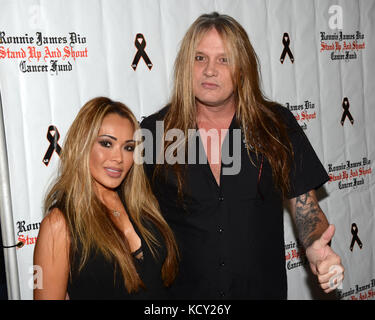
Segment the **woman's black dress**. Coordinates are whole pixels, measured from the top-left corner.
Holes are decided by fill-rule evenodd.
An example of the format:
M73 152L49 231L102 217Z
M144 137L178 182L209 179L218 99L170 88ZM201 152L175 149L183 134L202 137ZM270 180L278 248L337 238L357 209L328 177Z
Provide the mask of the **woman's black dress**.
M111 299L131 299L141 300L145 299L156 300L166 299L166 289L163 285L161 277L161 270L166 254L163 238L156 228L149 223L149 226L161 245L158 249L158 256L154 258L136 226L132 221L134 228L141 240L141 248L143 255L142 259L136 258L138 250L132 255L139 275L145 285L145 289L140 288L138 292L129 294L125 287L121 271L119 267L115 268L115 264L109 261L100 253L92 253L82 270L78 273L74 271L77 265L73 265L71 277L68 284L68 292L70 300L81 299L96 299L100 300ZM74 259L75 263L79 263L79 251Z

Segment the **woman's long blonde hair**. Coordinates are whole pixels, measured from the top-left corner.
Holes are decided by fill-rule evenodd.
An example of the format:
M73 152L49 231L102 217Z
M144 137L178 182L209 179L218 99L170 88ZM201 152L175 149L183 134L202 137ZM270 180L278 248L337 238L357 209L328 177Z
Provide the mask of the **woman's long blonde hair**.
M90 173L89 165L90 153L94 142L97 138L104 117L109 114L115 113L129 120L135 131L140 128L138 122L130 109L120 102L116 102L104 97L98 97L89 101L82 107L67 133L61 155L57 177L45 198L44 207L45 215L54 207L60 208L66 221L71 240L70 250L71 264L80 245L82 251L79 263L79 272L85 264L90 254L95 250L100 252L121 270L127 292L133 292L144 286L136 270L129 245L123 233L117 228L108 215L108 210L95 194L93 179ZM135 162L121 185L121 194L127 206L127 212L131 217L154 256L157 256L157 248L159 244L153 234L146 225L150 222L155 225L162 235L167 249L167 255L162 268L162 278L165 285L169 286L173 281L177 273L178 255L177 246L172 232L162 216L156 199L152 192L142 165Z
M208 31L215 28L222 38L226 48L232 70L232 79L235 87L234 92L236 107L236 115L238 123L243 130L248 146L250 161L250 149L254 150L256 156L262 155L269 161L276 187L285 195L290 191L289 175L293 154L292 147L287 134L286 128L275 108L276 103L269 101L263 94L260 88L260 75L258 59L245 30L236 20L227 15L222 15L215 13L201 15L190 27L182 41L180 49L175 62L174 71L174 86L170 103L170 107L165 117L165 132L174 128L181 129L185 134L186 140L188 136L188 129L196 128L196 103L193 88L193 65L195 60L196 48L199 42ZM177 164L173 166L177 176L180 196L183 183L181 168ZM157 165L155 175L161 171L162 165ZM164 147L165 152L172 142L167 142Z

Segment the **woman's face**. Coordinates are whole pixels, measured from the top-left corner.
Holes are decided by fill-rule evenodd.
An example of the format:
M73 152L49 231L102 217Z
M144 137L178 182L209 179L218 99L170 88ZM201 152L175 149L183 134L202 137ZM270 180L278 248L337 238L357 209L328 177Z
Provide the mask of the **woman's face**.
M109 114L104 117L98 136L95 141L90 154L90 172L94 180L99 192L106 190L112 190L118 187L126 176L133 163L133 153L135 146L135 142L133 139L134 128L129 120L120 116L117 114Z

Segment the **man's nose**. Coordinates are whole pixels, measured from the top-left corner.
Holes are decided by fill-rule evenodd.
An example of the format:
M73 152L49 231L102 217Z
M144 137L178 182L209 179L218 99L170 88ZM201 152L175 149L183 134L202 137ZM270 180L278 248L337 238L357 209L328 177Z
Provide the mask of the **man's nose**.
M207 64L206 63L206 68L204 70L204 74L209 77L216 76L217 74L217 67L215 61L209 60Z

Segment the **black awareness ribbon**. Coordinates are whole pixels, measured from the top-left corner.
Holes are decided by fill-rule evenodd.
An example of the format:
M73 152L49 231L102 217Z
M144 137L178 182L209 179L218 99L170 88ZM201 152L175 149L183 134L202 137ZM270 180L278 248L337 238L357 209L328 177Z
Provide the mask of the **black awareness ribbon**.
M344 110L343 115L342 113L341 124L343 125L346 118L347 116L353 126L354 120L349 110L349 105L350 107L349 101L347 97L346 96L343 100L342 106Z
M361 250L363 246L363 245L361 241L358 236L358 228L356 224L354 222L351 227L351 232L353 236L350 247L350 250L353 251L353 248L356 241L359 246Z
M145 62L150 71L152 69L153 65L150 59L145 51L146 43L144 36L140 33L139 32L136 36L135 41L135 46L138 50L134 58L131 66L134 70L135 71L139 62L142 57Z
M61 152L61 148L58 142L60 135L56 127L52 125L48 127L47 135L47 139L50 143L50 144L47 150L43 159L43 163L48 167L49 163L54 151L56 151L59 156ZM53 135L51 134L54 133Z
M288 33L284 33L282 42L284 46L284 48L280 58L280 62L283 64L284 61L287 53L292 63L294 62L294 57L289 47L290 43L290 38Z

